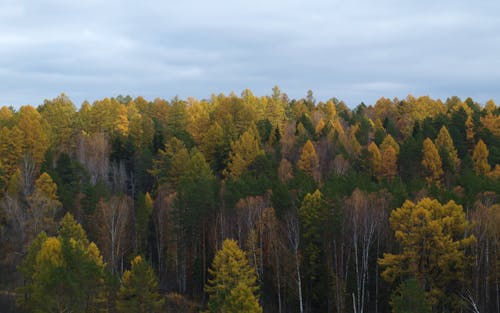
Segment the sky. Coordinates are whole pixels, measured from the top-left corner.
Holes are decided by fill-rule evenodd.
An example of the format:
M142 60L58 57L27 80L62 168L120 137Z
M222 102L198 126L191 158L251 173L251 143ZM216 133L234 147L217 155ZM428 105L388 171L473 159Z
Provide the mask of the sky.
M404 98L409 94L443 99L455 95L464 99L469 96L481 104L491 98L500 103L500 1L442 0L438 1L344 0L181 0L78 0L0 0L0 105L38 105L65 92L78 107L82 102L120 95L142 96L148 99L181 97L209 98L212 94L237 92L250 88L256 96L270 95L275 84L291 98L303 98L310 88L317 100L327 100L333 97L343 100L352 108L360 103L373 104L382 96Z

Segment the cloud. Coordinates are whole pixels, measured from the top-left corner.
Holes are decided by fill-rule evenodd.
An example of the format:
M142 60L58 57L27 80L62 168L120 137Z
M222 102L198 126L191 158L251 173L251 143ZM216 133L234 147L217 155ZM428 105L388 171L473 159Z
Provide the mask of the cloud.
M314 90L317 99L339 98L354 106L361 102L373 103L382 96L404 98L408 93L444 98L449 96L472 97L481 103L492 97L500 102L500 92L496 86L500 80L500 20L496 17L500 4L496 1L483 1L479 4L458 0L406 2L392 0L370 1L283 0L185 1L120 1L4 0L0 5L0 105L38 104L63 92L69 95L75 103L120 94L142 95L151 99L158 97L169 98L173 96L207 98L213 93L237 91L249 88L256 94L269 94L276 83L292 97L303 97L308 89Z

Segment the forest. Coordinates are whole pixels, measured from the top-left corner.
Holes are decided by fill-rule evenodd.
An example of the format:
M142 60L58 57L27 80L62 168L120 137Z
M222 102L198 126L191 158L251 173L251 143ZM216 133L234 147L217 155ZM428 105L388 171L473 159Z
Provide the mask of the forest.
M76 106L65 93L36 107L28 105L17 108L3 106L0 110L0 307L2 312L330 312L335 313L430 312L500 312L500 109L493 100L482 103L451 96L444 101L425 96L397 99L381 98L373 104L350 107L336 98L318 102L311 90L301 99L291 99L276 86L267 96L256 96L248 89L239 94L213 95L208 99L147 99L122 95Z

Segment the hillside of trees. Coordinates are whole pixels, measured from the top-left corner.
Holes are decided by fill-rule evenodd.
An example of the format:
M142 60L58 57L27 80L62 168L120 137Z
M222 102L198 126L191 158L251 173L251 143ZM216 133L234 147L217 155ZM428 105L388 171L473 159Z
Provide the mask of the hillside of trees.
M209 99L147 100L141 97L118 96L76 106L63 94L38 106L4 107L0 108L0 304L2 311L23 312L355 312L500 312L500 108L491 100L483 104L453 96L443 101L424 96L393 99L382 98L372 105L361 104L351 109L340 100L317 101L310 90L304 99L291 99L276 86L270 96L257 97L248 89L239 95L214 95Z

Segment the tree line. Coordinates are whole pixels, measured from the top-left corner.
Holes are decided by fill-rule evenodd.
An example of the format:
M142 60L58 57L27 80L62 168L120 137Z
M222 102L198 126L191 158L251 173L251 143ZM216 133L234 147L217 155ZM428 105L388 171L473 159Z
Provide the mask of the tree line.
M337 98L317 102L310 90L303 99L291 99L276 86L271 95L258 97L247 89L239 95L213 95L208 99L147 99L121 96L84 103L78 108L63 94L38 106L2 107L0 113L0 287L7 295L16 294L17 307L30 313L69 310L76 312L199 312L367 312L500 312L500 208L497 195L500 190L500 108L491 100L482 105L469 98L450 97L444 101L428 97L382 98L371 105L361 104L351 109ZM223 286L232 273L244 273L228 287Z

